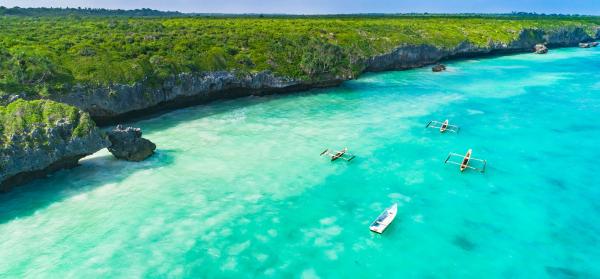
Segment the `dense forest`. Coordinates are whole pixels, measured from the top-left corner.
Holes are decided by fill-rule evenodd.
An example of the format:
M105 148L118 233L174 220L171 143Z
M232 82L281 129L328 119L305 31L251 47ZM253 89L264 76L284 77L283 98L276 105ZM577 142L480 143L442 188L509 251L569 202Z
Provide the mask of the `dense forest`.
M153 10L118 11L75 9L2 9L0 19L0 95L15 94L44 96L65 92L74 84L104 85L117 83L130 84L141 81L158 84L167 77L183 72L230 71L242 74L267 70L279 75L303 79L332 75L355 76L361 71L361 61L374 55L388 52L401 45L429 44L442 48L449 48L465 41L482 46L495 42L509 42L517 37L523 28L551 29L581 27L592 34L600 19L592 17L486 16L381 16L300 17L264 16L245 17L169 16ZM135 16L146 11L150 17ZM24 17L12 15L23 10ZM82 16L86 11L97 16Z
M182 16L183 14L179 12L168 12L149 9L121 10L98 9L86 8L23 8L19 7L7 8L0 5L0 16L31 16L35 17L46 16L99 16L122 17L141 17L150 16L154 17L163 16Z

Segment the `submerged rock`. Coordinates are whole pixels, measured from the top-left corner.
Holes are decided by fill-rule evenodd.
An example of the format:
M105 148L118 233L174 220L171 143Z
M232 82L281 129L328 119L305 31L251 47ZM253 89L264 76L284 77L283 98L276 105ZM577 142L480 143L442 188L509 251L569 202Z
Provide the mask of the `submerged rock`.
M457 246L466 251L471 251L475 249L475 244L470 240L464 236L456 236L453 241L453 244Z
M157 145L146 139L142 138L142 133L140 128L129 127L123 128L123 125L118 125L115 129L108 133L108 137L111 145L108 149L116 158L131 161L141 161L152 155Z
M432 67L432 69L433 72L439 72L444 71L446 70L446 66L442 64L438 64Z
M554 278L579 278L583 277L581 273L575 270L569 268L561 267L545 266L546 273L551 277Z
M4 122L0 122L0 149L0 192L8 191L14 186L25 183L33 179L43 177L52 172L65 168L77 167L79 159L108 146L109 142L105 138L87 113L82 112L75 108L67 105L45 100L27 101L19 99L6 106L0 106L0 113L4 118ZM26 123L22 127L16 123Z
M548 48L543 44L536 44L534 48L536 54L546 54L548 52Z

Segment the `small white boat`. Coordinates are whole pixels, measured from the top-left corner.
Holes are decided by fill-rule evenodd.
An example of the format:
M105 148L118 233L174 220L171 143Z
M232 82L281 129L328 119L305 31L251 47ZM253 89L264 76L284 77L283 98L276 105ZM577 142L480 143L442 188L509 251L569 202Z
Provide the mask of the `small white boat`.
M398 207L397 203L394 203L393 205L383 211L378 217L370 226L370 230L374 232L379 233L381 234L391 223L395 218L397 214L397 207Z

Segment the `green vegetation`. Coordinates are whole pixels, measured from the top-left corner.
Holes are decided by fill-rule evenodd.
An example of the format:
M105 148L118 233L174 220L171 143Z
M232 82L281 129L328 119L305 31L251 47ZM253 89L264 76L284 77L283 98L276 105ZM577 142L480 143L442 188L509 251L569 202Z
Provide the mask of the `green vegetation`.
M153 17L162 16L181 16L184 14L177 12L166 12L149 9L121 10L96 9L88 8L19 8L21 7L7 8L0 5L0 16L4 15L17 16L131 16L155 16Z
M362 62L370 56L387 52L403 44L429 44L450 49L465 40L477 45L487 45L491 42L508 42L516 38L523 28L551 29L581 27L592 34L594 27L600 23L600 18L588 17L447 16L410 16L270 17L152 17L100 16L86 17L75 14L68 16L0 16L0 96L12 93L23 93L39 96L64 92L73 84L102 85L117 83L131 84L138 81L159 82L177 73L226 70L247 73L268 70L280 75L304 79L337 76L355 76L362 68Z
M72 127L72 133L66 135L64 131L59 132L61 137L77 137L87 135L95 126L88 113L81 113L77 108L64 104L46 100L41 100L27 101L20 99L11 103L7 106L0 106L0 148L4 147L13 142L17 142L25 147L34 147L47 146L51 141L61 139L53 135L47 134L50 128L56 127L59 122L69 123Z

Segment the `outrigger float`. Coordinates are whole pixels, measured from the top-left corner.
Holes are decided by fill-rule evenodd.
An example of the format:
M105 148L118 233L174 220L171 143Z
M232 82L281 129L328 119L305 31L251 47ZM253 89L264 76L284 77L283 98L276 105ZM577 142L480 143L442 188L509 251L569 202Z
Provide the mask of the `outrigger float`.
M343 149L338 151L330 151L329 149L325 149L320 155L321 156L325 155L331 158L331 161L336 161L337 159L341 159L349 162L350 161L355 158L355 156L349 153L347 147Z
M457 133L461 130L459 126L451 125L449 124L449 120L446 120L442 122L433 120L426 125L426 128L430 128L439 129L440 133L443 133L447 131Z
M461 173L462 172L464 172L467 168L475 170L484 173L487 164L486 160L479 159L475 158L472 157L472 149L469 149L465 155L463 155L455 153L450 153L445 161L445 163L456 164L454 165L459 165ZM476 161L481 163L483 165L480 167L475 167L470 164L472 161ZM460 158L460 162L450 160L453 158Z
M397 203L394 203L393 205L383 211L374 222L370 225L369 229L374 232L381 234L391 223L395 218L397 214L397 207L398 207Z

